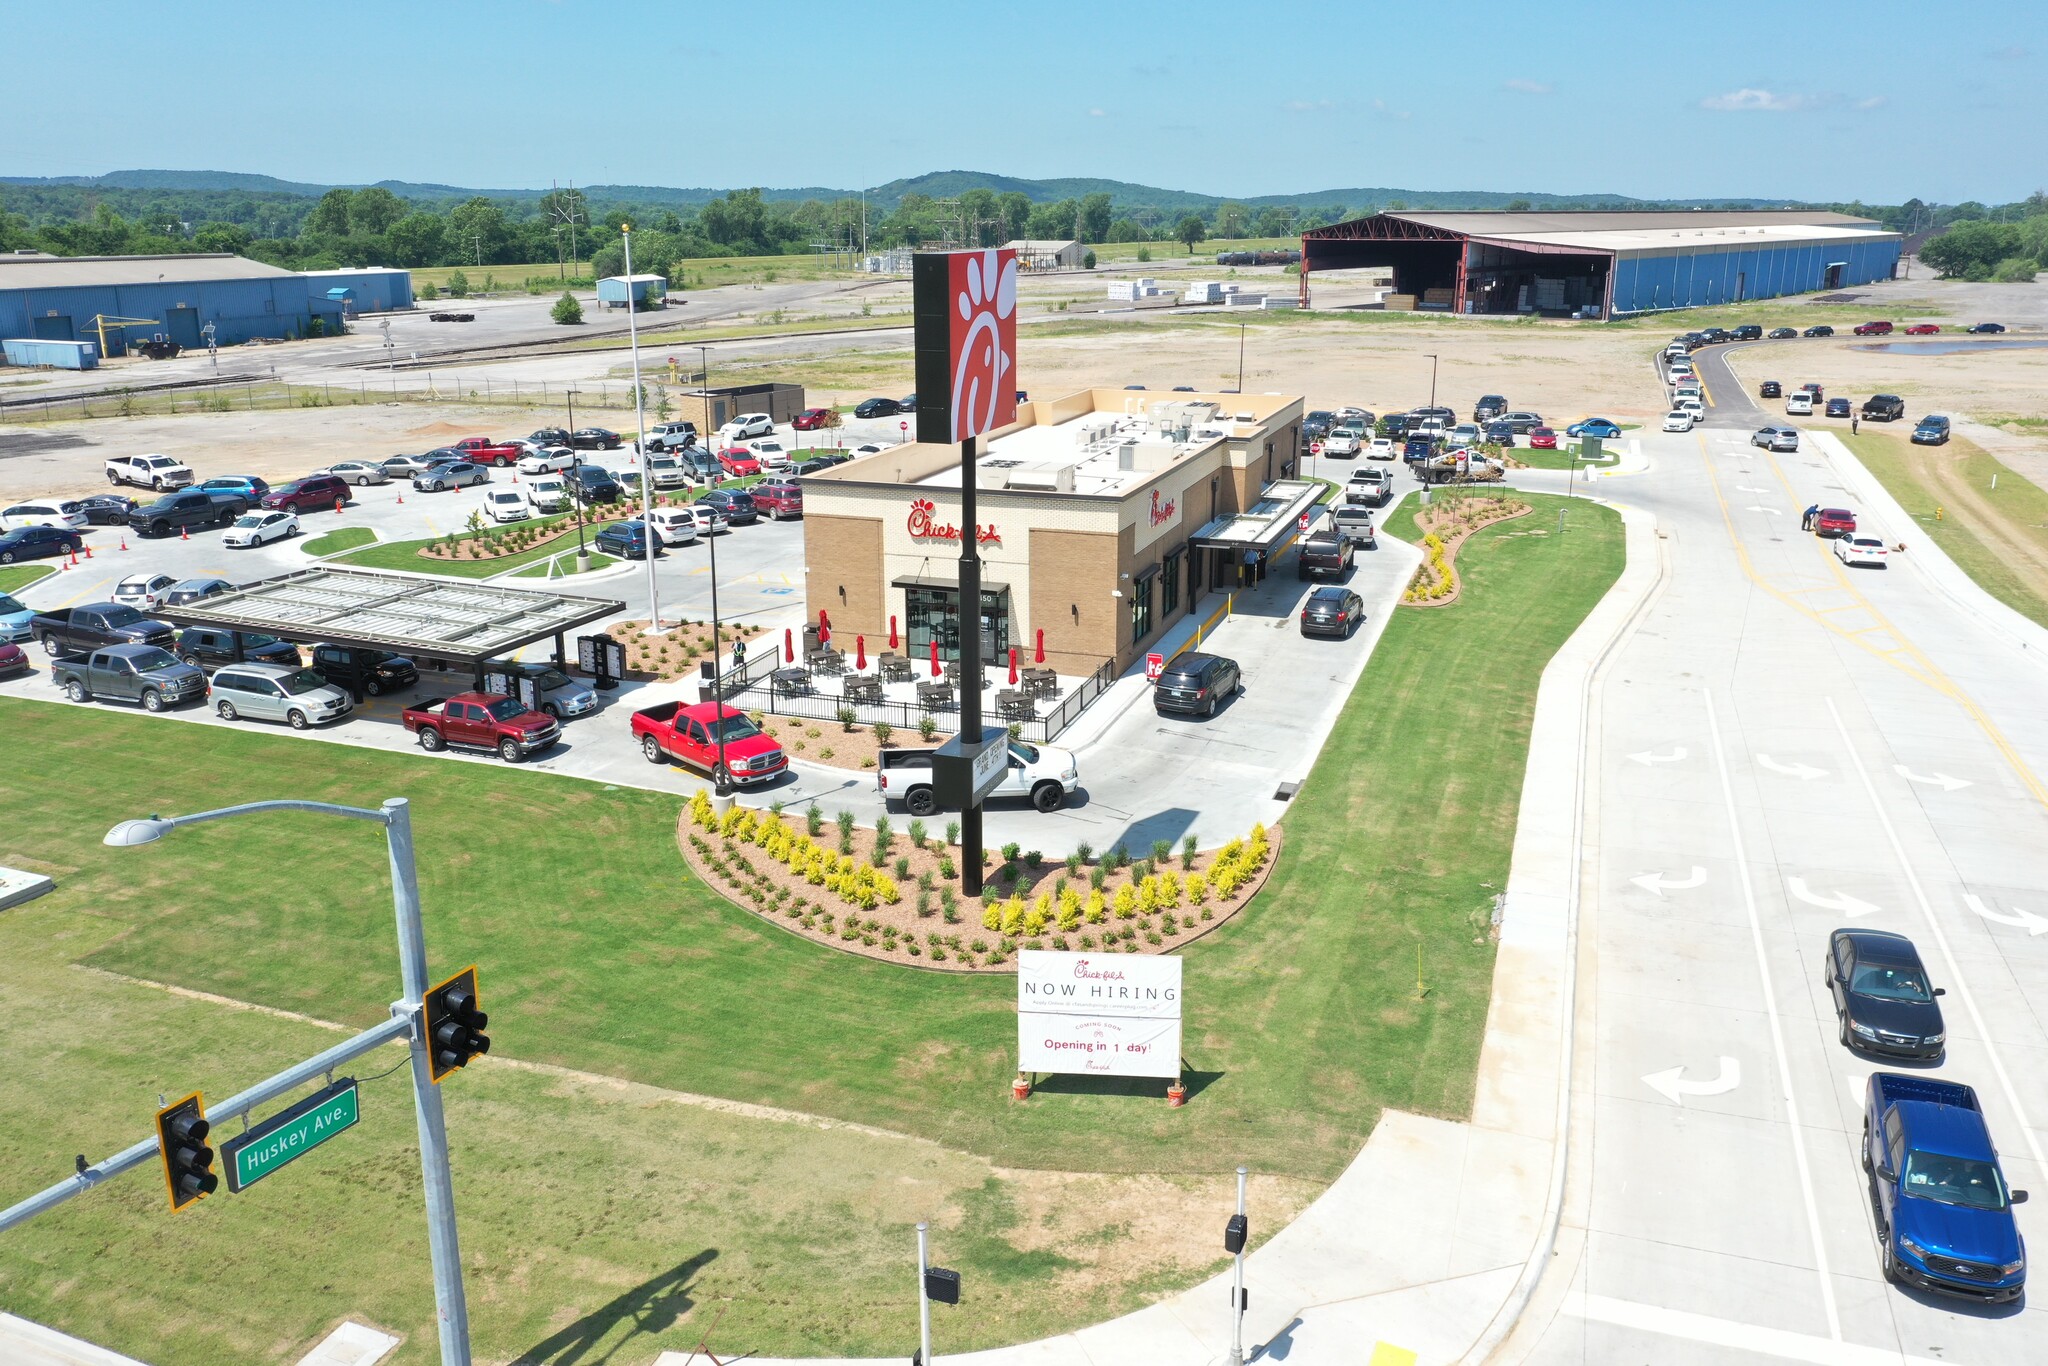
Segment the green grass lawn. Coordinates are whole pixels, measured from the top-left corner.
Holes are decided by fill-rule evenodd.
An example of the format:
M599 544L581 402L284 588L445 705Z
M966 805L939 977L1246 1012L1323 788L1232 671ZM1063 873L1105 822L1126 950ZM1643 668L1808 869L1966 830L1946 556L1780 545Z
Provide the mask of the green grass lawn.
M55 566L48 564L20 564L0 567L0 592L15 593L26 588L56 572Z
M357 526L346 526L337 528L304 543L303 550L308 554L318 556L338 553L345 550L375 542L377 534L369 528Z
M548 578L548 564L541 560L517 571L512 577ZM607 568L615 562L615 558L592 550L589 555L590 571ZM558 543L551 548L553 554L563 554L564 547ZM573 577L573 573L565 575L559 567L555 573L554 578ZM573 564L573 560L564 560L563 567Z
M1167 1109L1158 1084L1056 1079L1021 1107L1006 1098L1015 1055L1014 981L920 973L839 954L764 925L693 880L673 848L677 799L545 775L153 720L117 711L0 699L0 729L34 726L45 763L69 775L62 804L25 768L0 768L0 860L54 871L60 891L0 918L0 1019L13 1059L0 1112L0 1168L23 1193L68 1170L70 1155L132 1142L160 1091L230 1089L310 1047L306 1031L76 973L73 962L365 1027L393 994L383 859L372 833L317 829L288 814L199 827L146 850L105 850L98 836L120 818L286 795L365 804L399 793L414 801L429 952L437 968L478 962L497 1057L525 1060L914 1132L984 1163L1059 1171L1209 1174L1235 1165L1325 1182L1347 1165L1387 1105L1455 1118L1469 1111L1493 968L1488 918L1505 881L1539 671L1620 572L1620 519L1580 500L1564 537L1531 534L1529 518L1481 530L1459 552L1465 595L1448 610L1399 609L1285 823L1285 843L1267 889L1242 915L1187 951L1189 1106ZM1015 1340L1134 1300L1132 1283L1067 1295L1061 1254L1004 1237L1016 1217L943 1153L857 1151L821 1172L776 1167L776 1149L738 1131L695 1131L666 1109L576 1107L564 1085L483 1071L451 1084L458 1189L482 1223L469 1238L474 1317L500 1360L573 1320L632 1318L613 1296L654 1295L642 1318L677 1307L655 1276L711 1247L717 1258L690 1269L710 1298L732 1295L731 1340L772 1352L900 1350L878 1325L873 1289L900 1281L902 1182L939 1181L928 1203L959 1210L960 1261L1022 1287L996 1318L963 1310L964 1346ZM401 1093L384 1085L361 1143L190 1215L164 1238L151 1180L138 1175L0 1243L0 1299L29 1314L163 1359L276 1359L313 1323L359 1308L376 1322L423 1325L426 1288ZM294 1182L333 1186L311 1209L289 1205ZM349 1250L332 1259L307 1252L306 1228ZM243 1268L235 1274L161 1276L169 1266ZM1418 946L1430 995L1411 994ZM1402 511L1383 530L1413 534ZM422 1334L405 1359L430 1360Z
M1584 460L1578 457L1579 444L1575 441L1555 448L1536 448L1519 445L1507 452L1523 464L1533 468L1555 470L1596 468L1611 465L1618 461L1619 453L1613 445L1604 445L1602 459L1595 461Z

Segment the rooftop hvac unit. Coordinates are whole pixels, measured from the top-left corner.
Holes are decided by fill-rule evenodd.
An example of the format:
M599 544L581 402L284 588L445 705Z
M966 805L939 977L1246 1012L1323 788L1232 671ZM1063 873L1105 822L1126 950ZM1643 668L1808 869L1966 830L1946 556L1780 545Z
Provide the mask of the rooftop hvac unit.
M1005 487L1012 490L1038 492L1073 492L1074 469L1070 465L1025 467L1010 471L1007 476Z

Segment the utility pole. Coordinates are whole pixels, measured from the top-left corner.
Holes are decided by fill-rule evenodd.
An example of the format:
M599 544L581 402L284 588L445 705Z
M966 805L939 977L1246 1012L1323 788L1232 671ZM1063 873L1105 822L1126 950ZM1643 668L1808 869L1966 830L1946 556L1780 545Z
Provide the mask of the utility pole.
M1236 1169L1237 1181L1236 1215L1226 1223L1225 1247L1234 1257L1232 1299L1233 1336L1229 1359L1230 1366L1242 1366L1245 1360L1243 1344L1243 1321L1247 1300L1244 1284L1245 1247L1249 1236L1246 1204L1247 1168L1240 1166Z
M920 1220L916 1226L918 1242L918 1293L920 1324L920 1348L919 1361L922 1366L931 1366L932 1352L930 1302L925 1281L929 1265L928 1252L928 1223Z

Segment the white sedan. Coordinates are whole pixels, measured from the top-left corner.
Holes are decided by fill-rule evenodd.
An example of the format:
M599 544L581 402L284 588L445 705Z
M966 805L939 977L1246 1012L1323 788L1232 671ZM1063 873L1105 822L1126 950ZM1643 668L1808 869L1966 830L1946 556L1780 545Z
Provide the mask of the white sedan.
M563 447L531 449L517 460L517 471L526 474L539 474L558 473L569 470L580 459L573 450Z
M1675 400L1672 406L1674 410L1688 412L1696 421L1704 418L1704 405L1699 399L1690 397L1682 397Z
M686 510L693 516L698 534L703 537L723 533L728 529L726 519L711 507L700 501L691 503Z
M280 510L267 511L253 511L241 517L223 533L223 545L230 547L254 547L300 534L300 522L295 514Z
M1847 566L1887 567L1888 550L1881 540L1868 536L1851 535L1835 537L1831 544L1836 558Z
M338 462L313 473L331 475L357 486L380 485L389 482L390 474L383 463L363 460L347 460Z
M1662 431L1669 433L1680 433L1689 432L1694 424L1694 414L1686 409L1677 409L1666 414L1663 420Z
M1374 437L1366 449L1364 454L1368 460L1394 460L1397 454L1393 440L1387 437Z

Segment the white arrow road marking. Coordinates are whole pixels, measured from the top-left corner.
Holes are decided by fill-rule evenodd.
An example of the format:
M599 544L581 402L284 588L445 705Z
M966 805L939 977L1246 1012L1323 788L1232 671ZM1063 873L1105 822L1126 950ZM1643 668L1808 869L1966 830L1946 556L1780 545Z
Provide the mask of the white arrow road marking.
M1683 1105L1683 1096L1712 1096L1728 1093L1740 1085L1741 1069L1737 1059L1723 1055L1719 1060L1720 1072L1712 1082L1697 1082L1684 1080L1685 1067L1681 1066L1646 1075L1641 1080L1675 1104Z
M1697 865L1692 868L1689 878L1681 880L1669 879L1660 872L1647 873L1630 879L1632 883L1660 897L1666 890L1688 890L1703 886L1706 880L1706 869Z
M1875 913L1879 907L1844 893L1824 897L1811 891L1804 879L1797 877L1787 877L1788 887L1793 897L1800 902L1853 917Z
M1754 494L1760 494L1772 491L1768 487L1748 486L1739 485L1735 486L1738 491L1747 492Z
M1634 761L1647 766L1656 764L1682 761L1688 756L1688 750L1682 746L1674 746L1668 753L1660 754L1648 750L1631 754L1627 757Z
M1912 782L1939 786L1945 791L1953 791L1973 785L1970 781L1957 778L1941 773L1926 775L1919 774L1904 765L1895 765L1895 771L1902 777Z
M1799 779L1803 781L1826 776L1827 770L1807 765L1803 763L1781 764L1765 754L1759 752L1756 756L1759 766L1771 772Z
M2031 937L2048 932L2048 919L2015 906L2011 915L1990 908L1977 895L1965 894L1966 904L1979 916L1995 923L2026 929Z
M1770 506L1760 505L1751 505L1745 510L1776 515L1782 515L1782 509Z

